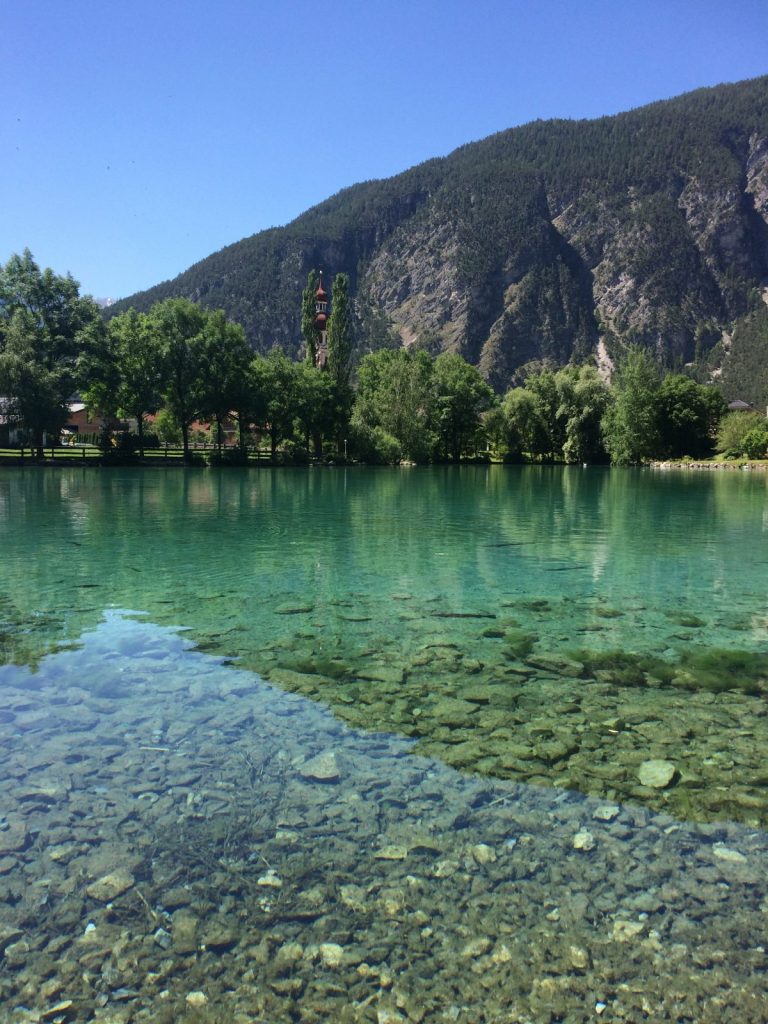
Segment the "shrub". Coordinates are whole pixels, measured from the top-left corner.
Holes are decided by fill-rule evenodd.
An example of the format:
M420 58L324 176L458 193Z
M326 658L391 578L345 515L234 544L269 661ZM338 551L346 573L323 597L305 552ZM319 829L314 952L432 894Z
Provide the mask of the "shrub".
M766 429L766 421L760 413L754 412L730 412L721 421L717 433L717 451L723 454L728 458L739 458L745 453L744 440L751 432Z
M768 453L768 426L755 427L747 432L742 439L742 450L744 455L751 459L760 459L765 458Z
M402 458L402 447L399 441L380 427L371 428L360 424L353 424L350 434L350 447L355 456L362 461L372 464L397 464Z
M306 447L297 442L289 440L284 443L281 449L282 462L287 465L305 465L309 463L310 459L310 454Z

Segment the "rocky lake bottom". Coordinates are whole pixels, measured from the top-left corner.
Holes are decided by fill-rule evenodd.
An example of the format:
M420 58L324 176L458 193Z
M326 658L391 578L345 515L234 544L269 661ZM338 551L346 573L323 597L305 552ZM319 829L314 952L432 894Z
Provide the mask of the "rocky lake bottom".
M766 936L768 837L760 828L727 820L692 824L622 794L605 798L460 772L423 752L423 741L347 727L317 703L275 687L254 673L196 649L187 634L114 609L71 649L43 656L36 668L0 667L2 775L0 818L0 1003L5 1021L24 1022L247 1024L300 1021L529 1024L588 1021L763 1022L768 1016ZM633 786L653 792L664 778L665 747L649 738L631 769ZM608 725L617 744L633 728L626 708L616 707L627 726ZM538 699L578 702L575 685ZM496 703L464 693L476 716ZM709 695L709 716L725 713L716 695ZM553 738L530 732L539 744Z
M764 1024L768 1017L768 769L768 641L766 475L467 467L458 470L304 471L0 471L2 587L0 610L0 1020L20 1024L273 1024L332 1021L389 1024L574 1024L584 1021Z

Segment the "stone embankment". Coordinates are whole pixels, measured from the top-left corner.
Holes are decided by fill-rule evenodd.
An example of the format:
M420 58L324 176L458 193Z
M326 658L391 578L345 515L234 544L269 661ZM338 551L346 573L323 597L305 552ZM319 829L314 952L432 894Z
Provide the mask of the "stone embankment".
M680 469L687 470L706 470L710 471L723 470L727 471L734 470L768 470L768 460L737 460L728 462L702 461L652 461L649 468L667 470L676 470Z

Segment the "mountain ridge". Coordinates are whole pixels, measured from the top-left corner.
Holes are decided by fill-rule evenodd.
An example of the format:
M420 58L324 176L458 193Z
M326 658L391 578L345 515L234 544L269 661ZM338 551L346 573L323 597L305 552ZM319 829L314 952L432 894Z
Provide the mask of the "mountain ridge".
M271 227L218 250L173 279L113 304L107 315L178 294L221 309L243 325L252 347L262 352L277 344L294 356L300 352L300 296L309 268L348 273L356 303L360 353L387 342L390 324L401 343L459 352L476 365L499 391L516 381L529 363L545 360L560 364L592 358L600 345L613 357L630 341L654 347L664 366L722 380L749 392L748 401L763 400L754 388L755 342L747 340L749 374L740 373L730 340L761 338L761 293L768 283L768 76L709 88L593 120L539 120L499 132L392 176L347 186L282 227ZM759 329L745 330L742 322L757 317Z

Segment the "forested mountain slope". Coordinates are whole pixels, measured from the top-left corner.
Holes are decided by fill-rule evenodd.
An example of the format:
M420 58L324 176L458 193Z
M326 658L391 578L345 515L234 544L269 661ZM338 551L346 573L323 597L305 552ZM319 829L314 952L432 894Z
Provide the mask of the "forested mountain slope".
M293 355L300 351L300 298L309 268L348 272L359 318L358 345L363 352L387 342L389 322L404 343L457 351L479 366L496 389L507 387L523 364L546 358L560 364L600 354L611 356L630 340L655 347L668 368L690 363L703 380L710 372L749 401L765 402L768 340L763 306L768 282L768 76L754 80L704 89L622 114L590 121L538 121L494 135L386 180L366 182L340 192L283 227L260 232L206 258L175 278L112 306L108 314L178 295L224 310L243 325L253 348L263 351L277 344Z

